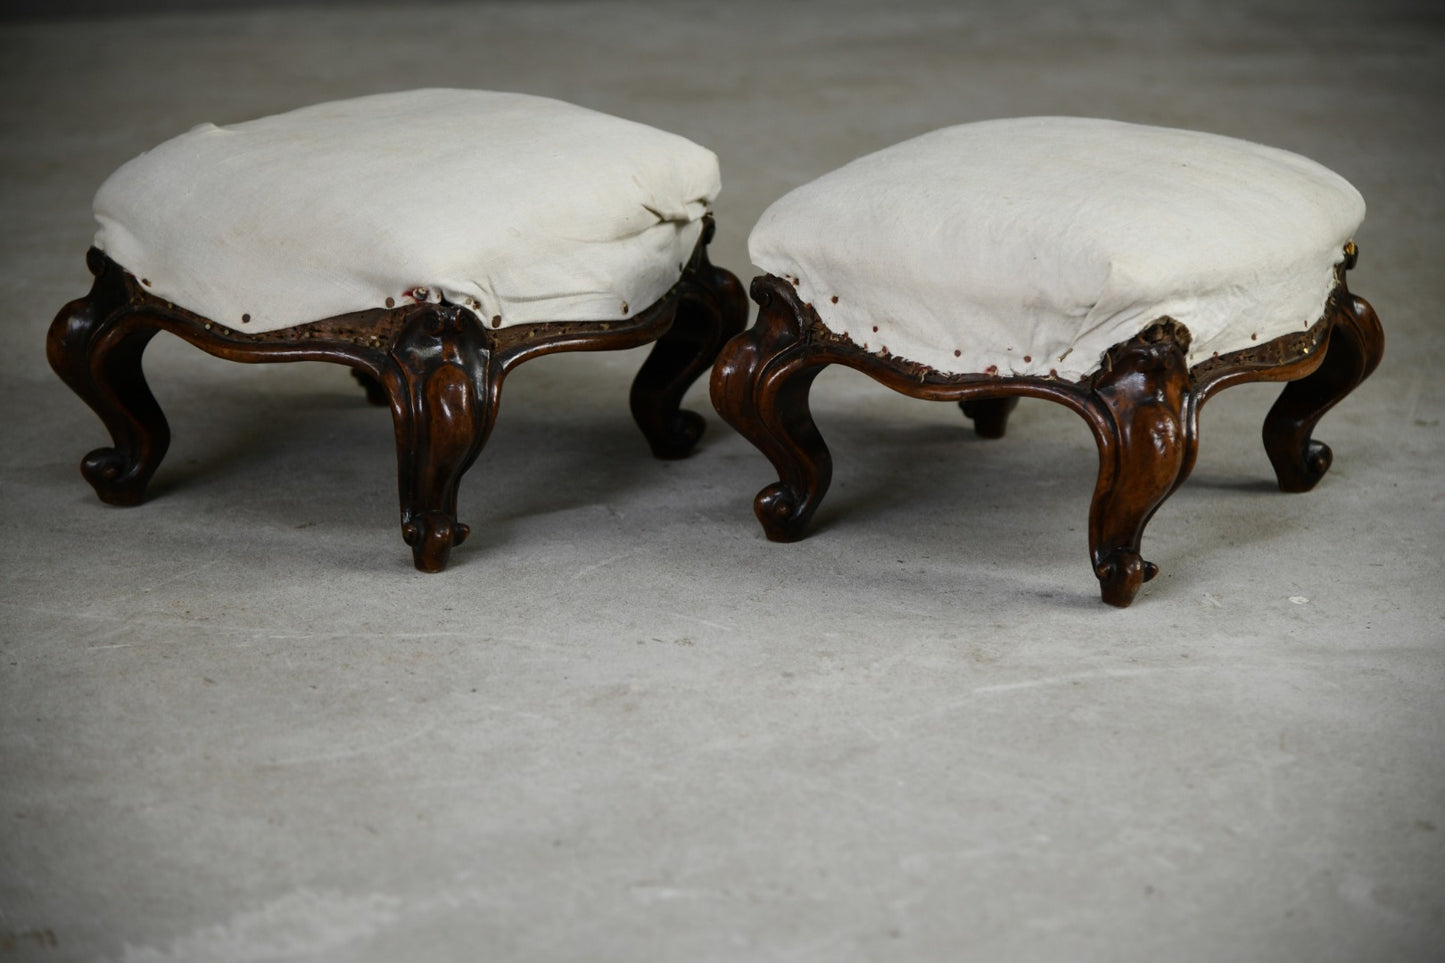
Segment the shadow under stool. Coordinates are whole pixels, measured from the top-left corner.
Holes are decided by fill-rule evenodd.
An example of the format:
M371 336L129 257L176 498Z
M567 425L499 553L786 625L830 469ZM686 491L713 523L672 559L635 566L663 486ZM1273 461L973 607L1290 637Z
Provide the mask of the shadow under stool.
M711 380L712 399L720 414L769 458L780 479L760 490L753 506L769 540L801 539L831 481L832 458L809 410L810 385L827 365L842 364L912 398L959 402L981 436L1001 437L1019 397L1047 398L1079 413L1094 434L1100 463L1089 516L1089 552L1105 603L1126 607L1158 569L1139 554L1146 523L1191 471L1197 452L1200 408L1219 390L1249 381L1289 382L1265 418L1262 438L1282 491L1312 489L1330 466L1331 450L1310 436L1320 418L1373 371L1383 353L1383 332L1371 305L1347 290L1345 273L1357 260L1352 236L1364 217L1364 201L1347 181L1311 160L1285 151L1211 134L1090 119L1046 117L988 121L941 129L864 157L791 191L765 211L748 240L751 258L762 271L750 290L760 309L756 323L722 349Z
M719 173L713 153L674 134L553 100L489 91L417 90L321 104L232 126L202 125L126 163L103 184L94 201L99 230L86 262L95 278L89 295L64 306L50 328L47 346L51 366L102 419L113 442L85 456L81 472L107 504L136 505L167 451L170 429L141 371L142 352L156 333L166 330L214 356L240 362L326 361L349 366L375 403L390 406L395 430L402 534L420 571L439 572L470 530L457 519L457 486L489 437L505 375L521 362L553 352L628 348L656 342L631 385L631 412L657 458L680 458L693 450L704 420L679 406L688 387L710 367L720 346L746 324L747 300L736 278L707 260Z

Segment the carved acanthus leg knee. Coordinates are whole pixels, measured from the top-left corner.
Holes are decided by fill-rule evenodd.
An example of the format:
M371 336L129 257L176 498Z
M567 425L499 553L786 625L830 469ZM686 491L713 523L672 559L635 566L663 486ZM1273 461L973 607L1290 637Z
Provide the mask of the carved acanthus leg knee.
M133 506L143 499L146 486L166 454L170 438L167 422L144 378L141 362L145 347L158 330L144 315L127 309L129 298L124 272L93 248L86 261L96 277L90 294L63 307L48 330L47 355L52 368L100 417L113 439L113 446L93 450L82 459L82 473L104 503Z
M462 476L479 454L494 422L501 377L485 338L472 313L451 305L441 305L414 316L399 334L381 378L390 397L397 443L402 534L412 548L417 569L437 573L445 567L452 547L463 542L470 530L456 518L457 490Z
M1303 379L1288 383L1266 417L1263 428L1263 441L1282 491L1303 492L1312 489L1329 469L1333 454L1328 446L1310 437L1321 417L1368 377L1381 360L1384 347L1383 329L1373 309L1366 301L1341 289L1330 306L1335 318L1329 334L1324 357L1318 368Z
M656 343L633 381L630 398L632 413L657 458L674 459L689 455L704 430L705 421L698 413L679 409L684 395L700 375L712 366L722 346L745 326L748 312L747 299L737 279L730 272L711 266L701 245L698 256L685 275L673 325Z
M1157 574L1157 568L1139 555L1143 531L1151 517L1192 466L1197 439L1185 410L1190 382L1185 356L1190 336L1184 327L1166 318L1107 354L1105 368L1095 377L1092 396L1098 407L1087 415L1099 446L1100 468L1090 514L1090 552L1105 603L1121 607L1129 605L1143 583Z
M974 422L976 435L983 438L996 439L1004 437L1010 413L1017 407L1019 400L1016 396L1005 398L984 398L960 401L959 406L963 413Z
M814 357L806 340L807 314L788 283L778 278L766 275L753 280L752 297L761 307L756 325L731 340L719 356L711 381L712 400L722 417L767 456L779 474L779 481L764 488L755 498L755 511L770 541L791 541L799 539L830 484L832 467L830 454L812 418L807 401L812 382L827 363Z

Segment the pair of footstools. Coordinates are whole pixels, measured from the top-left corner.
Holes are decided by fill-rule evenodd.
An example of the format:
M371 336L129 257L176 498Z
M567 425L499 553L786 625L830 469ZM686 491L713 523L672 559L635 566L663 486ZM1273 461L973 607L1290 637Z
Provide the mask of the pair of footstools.
M981 435L999 437L1019 396L1047 398L1079 412L1094 434L1101 460L1088 526L1092 560L1106 602L1125 606L1156 569L1138 553L1147 520L1189 473L1196 453L1199 409L1217 390L1249 380L1290 382L1265 419L1264 443L1283 490L1309 490L1330 465L1330 450L1309 437L1318 419L1377 365L1384 340L1372 308L1345 288L1364 202L1346 180L1290 152L1200 133L1070 117L997 120L942 129L863 158L787 194L766 211L750 237L759 317L751 329L739 281L706 257L720 175L712 152L669 133L548 99L496 92L423 90L324 104L229 127L201 126L129 162L107 180L94 201L100 228L88 259L94 287L58 314L47 342L52 367L102 418L115 443L86 455L81 471L106 503L136 504L165 453L170 432L140 370L145 344L164 329L217 356L242 362L329 361L350 366L374 402L391 406L397 442L402 531L419 569L438 572L469 530L456 519L457 486L491 431L505 374L522 361L550 352L654 346L632 384L631 411L657 457L686 456L702 432L702 418L679 407L685 390L710 367L716 409L770 459L780 478L757 495L755 508L769 539L799 539L830 483L831 456L808 411L809 386L825 366L842 363L912 397L959 402Z

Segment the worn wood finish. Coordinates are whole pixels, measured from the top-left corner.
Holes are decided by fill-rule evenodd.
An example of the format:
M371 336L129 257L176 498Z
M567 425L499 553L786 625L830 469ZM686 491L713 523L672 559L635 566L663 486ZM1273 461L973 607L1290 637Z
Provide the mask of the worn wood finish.
M1100 452L1099 470L1090 509L1090 555L1105 603L1126 607L1159 569L1140 555L1144 527L1163 502L1190 475L1197 454L1199 409L1210 396L1228 386L1251 381L1290 381L1264 423L1265 444L1284 491L1300 491L1312 486L1329 466L1329 449L1308 437L1321 416L1369 375L1383 351L1383 335L1372 308L1347 290L1343 272L1355 262L1352 246L1322 319L1308 330L1188 367L1189 331L1168 317L1106 352L1098 372L1075 383L1051 377L951 374L863 348L828 329L785 279L765 274L753 280L751 293L760 308L757 322L722 349L711 379L712 400L722 416L770 459L780 479L759 491L753 506L769 540L790 541L801 538L827 490L832 472L831 456L808 408L812 380L831 363L848 366L899 392L922 399L957 401L984 437L1002 437L1010 410L1020 397L1039 397L1068 406L1088 423Z
M218 357L246 363L325 361L349 366L372 402L390 407L396 437L402 534L420 571L439 572L470 530L456 518L457 491L461 478L478 456L493 426L505 374L524 361L554 352L622 349L658 342L633 382L631 404L634 417L656 455L674 459L689 453L703 430L701 416L679 409L684 391L710 366L720 347L746 324L747 302L737 278L709 262L706 249L714 230L710 216L678 283L660 301L622 321L541 323L493 329L468 310L454 304L423 303L360 312L257 335L229 329L148 294L138 280L95 248L86 259L95 280L88 295L63 307L50 327L46 350L53 370L100 416L113 441L83 458L82 473L105 503L136 505L166 452L170 437L167 422L141 371L142 352L156 333L165 330Z

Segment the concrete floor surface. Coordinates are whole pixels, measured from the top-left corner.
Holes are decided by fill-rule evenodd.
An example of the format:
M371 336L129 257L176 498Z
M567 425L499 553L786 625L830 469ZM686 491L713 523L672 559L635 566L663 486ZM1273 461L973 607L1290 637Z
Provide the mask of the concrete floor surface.
M1441 378L1445 19L1427 4L1112 2L1099 4L588 2L299 7L0 22L0 293L10 307L0 333L0 627L0 959L104 961L684 960L689 961L1425 961L1445 958L1445 497ZM1377 307L1390 340L1379 372L1321 423L1336 466L1312 494L1279 495L1257 436L1272 387L1227 391L1205 410L1199 466L1147 529L1144 553L1163 568L1128 611L1103 607L1087 560L1086 521L1097 456L1085 425L1061 407L1024 403L1003 442L978 441L954 407L905 400L850 372L826 372L813 397L838 470L810 540L767 544L749 508L770 467L692 394L711 427L694 458L653 462L625 410L638 352L559 356L524 365L509 379L496 432L461 493L474 534L442 576L417 574L396 529L392 429L338 367L228 365L161 337L146 362L176 439L143 507L101 506L76 469L104 429L44 364L44 332L58 307L85 292L90 195L123 160L201 121L237 121L322 99L432 84L513 89L560 97L681 132L717 150L724 176L714 260L747 278L746 233L771 198L860 154L944 124L1017 114L1083 114L1211 130L1301 151L1350 178L1370 203L1351 286Z

